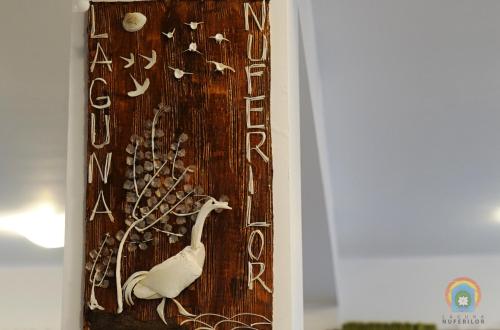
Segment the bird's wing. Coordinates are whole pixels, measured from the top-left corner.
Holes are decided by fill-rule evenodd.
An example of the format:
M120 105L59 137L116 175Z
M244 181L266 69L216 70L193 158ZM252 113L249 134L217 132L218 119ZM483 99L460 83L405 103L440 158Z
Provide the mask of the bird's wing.
M164 297L171 298L175 298L186 288L190 285L201 275L202 271L198 261L187 253L186 254L186 249L176 255L153 267L140 283Z
M225 68L231 70L229 71L235 72L235 69L230 66L226 65L225 64Z
M135 296L140 299L150 300L151 299L158 299L162 297L162 296L158 294L158 293L143 285L139 282L140 283L137 283L133 290Z

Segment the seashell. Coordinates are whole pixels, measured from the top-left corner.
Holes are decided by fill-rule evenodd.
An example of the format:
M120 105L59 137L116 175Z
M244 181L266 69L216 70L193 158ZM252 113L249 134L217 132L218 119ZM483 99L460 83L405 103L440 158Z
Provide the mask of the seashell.
M147 19L146 16L141 13L137 12L133 12L131 13L127 13L124 18L122 24L123 27L126 31L131 32L136 32L142 29L146 23Z

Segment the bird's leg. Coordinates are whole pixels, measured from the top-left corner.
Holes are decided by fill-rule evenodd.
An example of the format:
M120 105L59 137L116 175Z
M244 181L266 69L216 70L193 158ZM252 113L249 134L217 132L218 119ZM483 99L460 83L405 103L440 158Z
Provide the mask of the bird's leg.
M168 325L165 319L164 311L165 303L166 298L163 298L161 302L156 309L159 316L163 322L167 325Z

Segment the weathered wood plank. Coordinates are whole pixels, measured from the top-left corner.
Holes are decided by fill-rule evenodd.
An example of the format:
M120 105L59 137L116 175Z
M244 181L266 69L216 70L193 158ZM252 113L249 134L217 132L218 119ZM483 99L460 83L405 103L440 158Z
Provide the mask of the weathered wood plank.
M266 132L266 140L260 149L271 158L270 113L270 55L263 61L250 61L247 57L248 34L252 34L255 42L254 57L260 55L262 35L269 37L270 26L268 18L262 33L251 18L250 31L246 31L243 1L233 0L181 1L171 0L133 3L94 3L96 33L108 33L109 39L91 39L90 19L88 44L89 64L93 60L99 43L108 58L112 60L112 72L103 64L96 64L94 72L89 72L89 87L94 78L103 78L107 84L95 82L90 97L109 96L112 105L108 108L98 111L89 104L87 160L94 152L102 165L108 152L113 152L108 184L101 181L94 165L93 183L87 185L86 261L92 250L99 249L101 240L107 232L113 235L120 230L126 230L125 218L126 191L122 188L127 176L126 149L132 135L144 136L147 121L153 120L153 109L162 102L173 110L159 120L158 127L165 131L164 144L159 147L159 152L164 154L181 133L187 133L185 164L194 164L197 169L188 182L201 185L208 194L217 198L227 194L232 210L212 215L206 224L203 237L207 252L204 271L201 277L177 298L192 314L218 313L229 317L243 312L259 314L272 319L272 296L257 281L253 290L248 289L249 255L247 248L250 235L254 229L260 229L264 238L264 248L259 261L265 264L266 269L261 278L271 289L273 281L273 225L266 227L246 227L245 218L251 165L255 192L252 196L251 220L272 224L272 161L266 163L254 150L251 163L246 158L246 140L248 131ZM188 233L176 243L170 244L167 235L155 232L159 244L144 251L125 252L123 260L122 282L136 271L147 270L177 253L190 242L191 222L187 221ZM148 301L136 299L133 307L127 307L124 316L118 317L103 313L85 313L86 329L102 329L102 322L129 322L129 318L141 321L152 321L150 329L156 329L158 318L155 309L160 300ZM148 19L144 29L134 33L126 32L121 25L124 14L135 11L143 13ZM115 283L111 279L109 289L97 288L95 292L98 302L110 313L115 313L116 307ZM96 139L103 142L106 129L103 115L110 115L110 143L97 150L91 143L91 113L96 115ZM263 112L251 112L251 123L264 125L264 129L248 129L244 97L265 95L264 100L252 103L252 107L263 107ZM253 63L265 64L262 77L252 77L253 93L248 95L245 67ZM114 218L113 223L106 214L96 214L94 221L88 221L101 190ZM131 99L126 93L135 88L131 76L141 83L147 78L152 82L145 94ZM216 73L209 60L225 63L234 68L235 72ZM165 315L180 322L186 318L178 317L177 307L167 301ZM143 69L147 62L139 54L151 56L152 50L157 52L157 63L149 70ZM126 70L120 56L129 57L129 53L134 53L136 64ZM170 67L180 68L193 74L176 80ZM92 287L86 271L85 302L89 301ZM191 42L196 42L202 54L184 52ZM209 37L222 32L229 41L219 44ZM197 30L191 30L185 23L193 21L203 22ZM250 1L258 17L263 2ZM175 29L174 39L168 39L160 33ZM251 144L256 146L261 136L251 136ZM259 240L255 239L254 250L258 250Z

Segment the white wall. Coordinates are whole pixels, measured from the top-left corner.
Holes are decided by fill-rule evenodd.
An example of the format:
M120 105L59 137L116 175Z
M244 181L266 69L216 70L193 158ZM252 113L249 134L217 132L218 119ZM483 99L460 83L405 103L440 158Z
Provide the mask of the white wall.
M61 307L62 271L62 266L12 266L10 267L0 267L0 312L0 330L60 330Z
M18 212L34 206L39 203L50 203L59 211L64 211L66 146L67 96L68 89L70 2L63 0L19 0L17 1L2 1L2 13L3 17L0 21L0 140L0 171L2 175L0 194L0 214Z
M477 312L485 314L488 328L498 329L499 292L497 288L500 259L500 225L498 215L500 204L500 113L499 109L500 71L500 2L492 0L348 0L311 0L317 43L317 66L321 78L323 106L315 107L320 113L316 128L325 135L318 143L324 166L327 208L333 207L333 226L331 230L341 320L402 320L441 322L441 314L448 312L443 295L448 282L459 276L471 276L483 288L484 300Z
M485 325L477 328L487 329L500 329L500 313L498 312L500 304L500 256L484 256L472 255L465 256L394 258L345 258L339 263L340 277L340 286L339 291L342 301L340 307L341 321L406 321L435 323L445 329L467 329L476 328L471 326L441 326L442 315L449 315L450 311L445 299L445 291L450 281L458 277L465 276L472 277L481 287L482 299L476 314L485 316Z
M373 257L406 255L415 256L442 254L500 253L500 224L495 213L500 206L500 154L498 150L500 114L498 110L500 83L500 2L487 0L468 1L460 0L382 0L377 2L366 0L314 0L321 71L325 104L323 124L326 128L328 144L326 152L330 161L331 183L335 197L335 214L340 256ZM459 246L446 243L448 236L467 237Z

